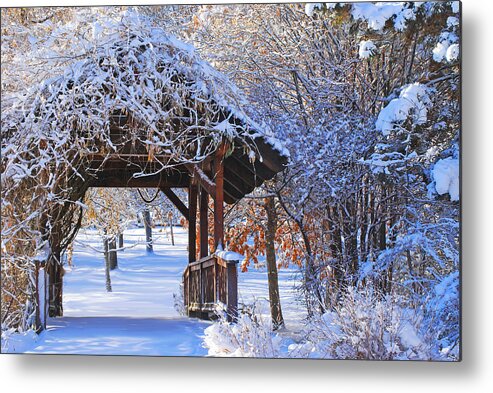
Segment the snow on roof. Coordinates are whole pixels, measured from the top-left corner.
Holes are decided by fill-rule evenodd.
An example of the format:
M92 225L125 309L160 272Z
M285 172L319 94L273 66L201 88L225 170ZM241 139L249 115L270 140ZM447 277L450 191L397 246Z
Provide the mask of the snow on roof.
M284 157L289 155L280 142L248 117L241 106L243 99L237 87L224 75L200 58L193 46L185 43L155 27L146 18L128 11L107 42L97 47L82 61L74 62L58 77L47 80L20 100L16 100L12 106L2 110L2 125L10 131L5 135L15 137L28 133L35 138L63 140L63 134L69 138L81 131L91 133L87 139L104 141L114 150L108 136L111 118L114 113L130 113L140 129L148 132L147 140L141 140L145 145L168 146L171 150L178 139L167 134L192 135L210 137L217 143L224 137L230 140L239 139L250 149L255 149L255 138L261 137ZM179 130L173 129L173 121L180 121Z

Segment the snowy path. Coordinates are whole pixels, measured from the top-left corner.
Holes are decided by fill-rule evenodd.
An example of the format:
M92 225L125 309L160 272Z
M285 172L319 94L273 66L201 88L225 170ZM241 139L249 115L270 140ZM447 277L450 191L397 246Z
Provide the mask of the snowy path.
M200 336L207 325L205 322L188 319L183 319L108 317L64 317L52 321L48 332L44 333L43 338L31 352L36 353L92 354L109 355L186 356L202 356L207 355L207 350L202 348Z
M130 229L124 233L126 250L118 253L118 269L111 272L112 292L106 293L103 256L98 250L102 249L101 241L96 232L87 230L78 235L75 248L72 268L67 267L64 279L64 317L49 320L48 329L27 347L25 342L20 341L15 351L38 353L143 355L170 356L205 356L208 352L202 345L203 330L211 323L180 316L174 307L174 295L180 292L181 277L187 262L187 231L180 227L175 227L175 246L172 246L169 237L158 228L153 231L154 241L154 254L147 256L144 244L144 232L142 228ZM239 273L239 303L252 303L255 299L268 319L268 304L267 273L252 268L248 273ZM288 326L294 331L302 318L293 287L294 270L280 270L280 286L284 315Z

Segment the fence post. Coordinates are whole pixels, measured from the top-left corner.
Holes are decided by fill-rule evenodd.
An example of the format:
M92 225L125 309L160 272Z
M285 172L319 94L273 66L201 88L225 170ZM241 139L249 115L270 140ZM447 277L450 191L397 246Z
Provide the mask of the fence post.
M188 267L187 267L185 272L184 279L184 299L186 315L190 316L189 306L190 302L190 271Z
M235 260L233 261L227 261L227 273L226 277L227 281L227 317L229 322L236 322L238 315L238 275L237 266L239 262Z

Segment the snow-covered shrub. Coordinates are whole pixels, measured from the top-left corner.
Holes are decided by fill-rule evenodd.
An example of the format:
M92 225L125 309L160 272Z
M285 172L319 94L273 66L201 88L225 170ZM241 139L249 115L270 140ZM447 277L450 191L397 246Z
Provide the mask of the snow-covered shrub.
M351 287L347 292L342 300L334 310L314 318L307 327L307 341L301 344L289 346L290 357L316 357L340 359L376 359L381 360L404 359L428 359L427 346L418 334L421 318L401 306L399 297L390 295L384 296L377 291L369 287L362 289Z
M1 340L1 353L23 353L30 349L38 340L39 337L34 330L28 330L24 332L18 332L16 329L12 328L7 329L2 327Z
M439 195L449 194L452 201L458 201L460 196L459 193L459 187L460 183L459 178L459 159L449 157L447 158L438 160L433 167L431 173L433 178L433 182L432 184Z
M460 34L459 32L460 24L458 12L458 2L453 2L451 6L453 12L456 16L449 16L446 21L446 28L443 29L438 38L438 41L432 51L432 57L435 62L452 63L456 61L459 57L460 52L459 39Z
M434 357L443 360L456 360L459 358L460 344L460 312L459 275L459 271L453 271L437 282L430 291L425 307L427 317L423 322L423 331L427 332L429 339L433 344Z
M244 357L275 358L280 357L282 338L277 334L273 334L270 318L265 319L253 312L244 312L239 315L236 323L229 323L222 312L219 320L205 330L204 343L204 347L208 349L208 356L227 357Z
M382 276L383 272L392 271L393 281L399 285L392 284L394 289L407 299L406 308L415 309L416 314L421 314L419 328L420 334L427 343L427 347L433 359L448 360L454 360L458 358L460 327L459 263L460 251L458 246L459 230L459 223L451 219L443 218L433 223L417 223L407 229L407 233L397 235L392 246L380 252L376 259L367 261L360 265L360 271L359 282L375 280ZM453 205L446 202L446 206Z
M450 63L455 61L459 58L460 50L459 44L454 41L458 39L455 35L451 38L451 35L448 35L446 39L445 37L442 41L438 42L432 52L433 54L433 60L437 62L444 62L446 61Z
M180 283L179 289L178 293L173 293L174 307L174 308L178 313L178 314L183 316L186 315L185 305L184 300L184 287L183 283Z
M408 21L414 20L416 17L415 13L417 12L421 5L420 3L412 4L401 2L392 3L388 2L381 2L375 3L369 2L353 3L351 13L354 19L366 21L370 30L382 30L386 24L391 19L396 30L401 31L405 29Z
M377 48L375 44L370 40L364 40L360 42L359 47L359 56L361 59L365 59L369 58L374 55L377 50Z
M382 109L378 116L376 123L376 129L382 132L383 135L389 135L392 130L400 125L407 120L411 119L413 125L421 125L427 122L428 109L431 103L427 87L419 83L415 83L404 86L398 98L393 99L386 107Z
M305 6L305 12L307 16L312 17L313 17L314 13L316 9L322 9L323 7L322 3L307 3Z

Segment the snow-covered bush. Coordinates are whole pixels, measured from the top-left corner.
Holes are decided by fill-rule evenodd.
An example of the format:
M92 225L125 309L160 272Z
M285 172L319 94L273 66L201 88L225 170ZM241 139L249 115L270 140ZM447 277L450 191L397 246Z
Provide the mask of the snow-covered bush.
M459 271L454 271L442 278L433 286L428 297L425 307L427 317L423 322L423 331L427 332L430 341L433 345L434 357L445 360L456 360L459 358L460 346L460 318Z
M219 320L205 330L204 343L204 347L208 349L209 356L226 357L244 357L275 358L280 357L282 338L277 334L273 334L270 318L263 318L253 312L244 312L239 315L236 323L227 322L225 315L222 312Z
M432 185L433 187L439 195L449 194L451 201L458 201L460 196L459 193L460 184L459 177L459 159L450 157L438 160L433 167L432 172L433 181Z
M184 287L183 283L180 283L179 290L177 293L173 293L173 302L174 308L178 313L178 314L183 316L186 315L185 305L184 300Z
M19 332L13 328L2 328L1 339L1 353L23 353L30 349L37 341L39 337L34 330L27 330L24 332Z
M391 100L389 104L380 112L376 122L376 129L380 131L385 135L389 135L392 130L400 125L407 120L411 119L413 125L419 125L424 124L427 120L428 107L431 103L429 96L428 89L420 83L415 83L404 86L398 98Z
M458 15L456 16L448 16L446 23L446 28L440 33L438 41L432 51L433 59L436 62L446 62L451 63L456 61L459 57L460 52L459 41L459 18L457 6L454 4L459 2L455 2L452 6L452 11Z
M313 17L314 13L316 9L322 9L323 7L322 3L307 3L305 6L305 12L307 16L312 17Z
M354 19L359 19L367 22L369 30L381 30L386 26L387 21L392 20L396 30L401 31L406 28L407 22L416 19L416 13L421 5L419 2L414 3L394 2L396 3L384 2L373 3L371 2L359 2L352 5L352 15Z
M300 344L294 344L289 347L291 357L316 357L340 359L376 359L381 360L404 359L428 359L427 346L418 333L421 319L402 306L398 297L390 295L385 296L370 287L362 289L353 287L348 289L342 300L333 311L327 312L314 318L307 327L307 341Z
M377 50L377 48L375 44L370 40L364 40L360 42L359 47L359 56L361 59L365 59L369 58L374 55Z

